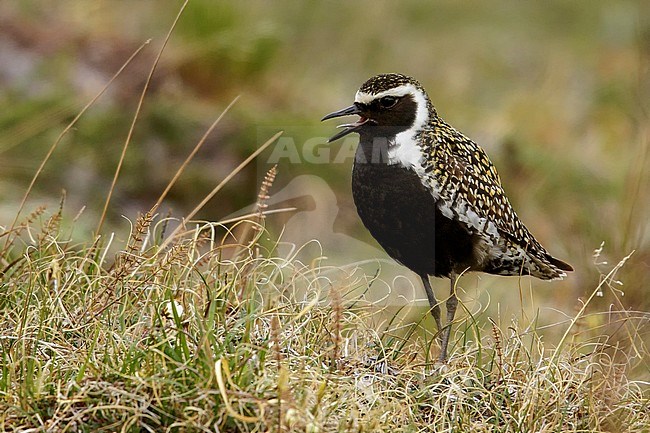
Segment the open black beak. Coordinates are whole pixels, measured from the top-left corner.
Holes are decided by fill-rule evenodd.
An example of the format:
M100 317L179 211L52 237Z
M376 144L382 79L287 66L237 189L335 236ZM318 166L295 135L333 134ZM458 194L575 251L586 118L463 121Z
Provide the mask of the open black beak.
M340 128L346 128L340 132L329 138L328 143L330 143L358 130L362 125L369 121L369 119L361 116L362 112L358 105L355 104L351 106L338 111L333 112L323 117L320 121L324 121L329 119L351 115L360 115L361 117L358 121L354 123L348 124L343 124L336 127Z

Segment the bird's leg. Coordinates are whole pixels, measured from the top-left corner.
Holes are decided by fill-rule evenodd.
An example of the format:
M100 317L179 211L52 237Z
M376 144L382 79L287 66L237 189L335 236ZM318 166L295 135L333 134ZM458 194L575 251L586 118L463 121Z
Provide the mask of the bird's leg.
M441 351L439 360L443 363L446 359L447 355L447 348L449 341L453 321L457 307L458 302L457 298L455 294L455 287L457 279L457 275L453 272L450 276L451 284L449 297L446 302L447 318L447 323L444 330L442 332L442 336Z
M436 299L434 293L430 284L429 279L427 274L421 274L420 277L423 283L429 303L431 313L434 318L436 322L437 328L439 332L442 331L440 313L440 308Z

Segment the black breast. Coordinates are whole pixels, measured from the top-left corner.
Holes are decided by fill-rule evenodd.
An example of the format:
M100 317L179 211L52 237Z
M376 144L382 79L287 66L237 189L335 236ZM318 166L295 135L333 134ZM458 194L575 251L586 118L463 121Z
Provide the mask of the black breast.
M430 191L424 186L416 173L399 165L390 165L375 156L373 161L371 147L360 144L352 173L352 189L354 201L360 218L372 235L390 256L418 274L424 274L448 277L452 271L458 272L473 266L474 256L474 244L479 241L478 237L472 234L459 222L446 217L439 211L436 201Z

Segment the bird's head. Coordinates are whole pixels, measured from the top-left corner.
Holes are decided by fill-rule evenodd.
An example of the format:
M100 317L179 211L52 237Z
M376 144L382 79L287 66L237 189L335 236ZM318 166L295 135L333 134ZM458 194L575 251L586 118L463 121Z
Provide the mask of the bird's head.
M416 131L422 128L436 113L424 89L418 81L406 75L392 73L374 76L365 82L356 93L354 104L349 107L326 115L322 120L351 115L358 115L359 119L353 123L339 125L343 130L330 138L329 143L337 140L353 132L370 134L374 136L391 137L408 130Z

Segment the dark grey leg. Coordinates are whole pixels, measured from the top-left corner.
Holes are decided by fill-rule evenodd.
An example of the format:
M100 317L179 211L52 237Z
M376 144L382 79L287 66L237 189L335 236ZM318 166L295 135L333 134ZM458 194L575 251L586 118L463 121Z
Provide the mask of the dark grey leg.
M442 363L446 360L447 356L447 348L449 341L453 321L457 307L458 302L457 298L455 294L455 285L457 280L457 276L454 272L450 276L451 284L450 293L449 297L446 302L447 316L447 323L444 330L442 332L442 336L441 351L439 359Z
M436 299L433 291L429 281L428 275L422 274L420 277L423 283L426 292L430 307L430 311L436 322L439 333L442 330L440 314L440 308Z

